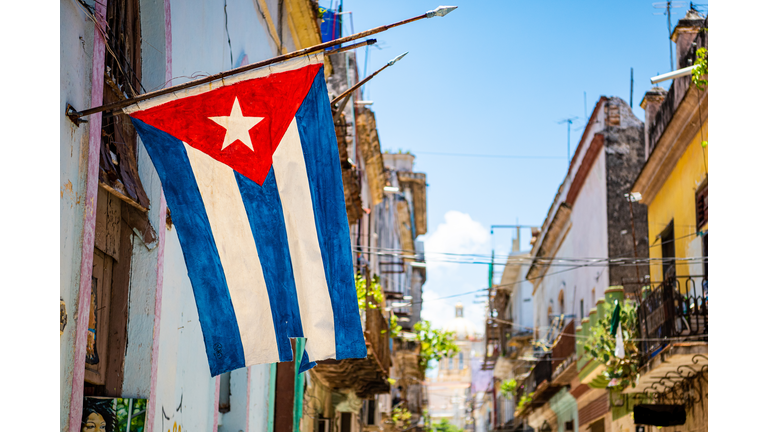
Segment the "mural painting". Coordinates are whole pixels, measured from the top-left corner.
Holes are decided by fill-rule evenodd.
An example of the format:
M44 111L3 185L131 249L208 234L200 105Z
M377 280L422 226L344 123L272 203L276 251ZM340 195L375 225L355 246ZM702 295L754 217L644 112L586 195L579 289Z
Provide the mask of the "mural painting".
M86 364L94 365L98 364L99 360L98 354L96 348L96 332L98 304L97 297L97 278L92 277L91 302L89 316L86 351Z
M83 404L83 412L81 428L81 432L143 432L145 428L145 419L147 399L139 399L108 398L96 397L85 397Z
M182 419L183 394L182 394L178 405L175 409L171 408L167 410L164 405L161 409L162 411L162 432L182 432Z

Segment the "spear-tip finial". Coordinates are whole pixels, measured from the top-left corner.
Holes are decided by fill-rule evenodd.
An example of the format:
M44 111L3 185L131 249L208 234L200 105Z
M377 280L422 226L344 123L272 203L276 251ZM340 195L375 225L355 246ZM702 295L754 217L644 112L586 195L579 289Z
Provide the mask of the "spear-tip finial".
M436 16L443 17L457 8L457 6L439 6L439 7L426 13L428 19Z
M391 61L387 64L391 66L392 65L404 57L409 53L407 52L404 53L391 60Z

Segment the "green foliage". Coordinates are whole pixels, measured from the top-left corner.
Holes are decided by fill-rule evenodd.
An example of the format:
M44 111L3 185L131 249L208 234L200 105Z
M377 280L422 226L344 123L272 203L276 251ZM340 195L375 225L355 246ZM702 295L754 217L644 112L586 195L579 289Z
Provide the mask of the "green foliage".
M694 68L692 74L692 80L693 82L699 90L703 90L708 84L708 80L703 77L708 76L708 52L707 48L699 48L696 52L696 60L694 64Z
M143 399L133 399L132 412L130 426L130 431L143 432L145 427L145 411L146 413L147 400ZM118 430L123 430L127 429L128 411L130 399L126 399L118 398L116 410L115 412L117 420Z
M401 336L402 326L399 325L397 317L393 312L390 317L390 325L389 332L390 338L396 338ZM382 334L386 334L386 330L381 330Z
M598 320L597 324L590 328L590 333L584 341L578 341L584 346L584 353L589 357L606 366L605 377L611 380L617 379L618 383L615 388L620 391L630 385L634 387L640 362L640 354L635 341L638 337L637 332L637 315L634 303L626 300L621 308L620 318L625 355L623 359L615 357L616 340L610 333L611 320L615 306L605 304L605 318Z
M396 427L405 430L410 424L410 420L412 417L412 413L406 408L398 404L392 411L391 419L395 422Z
M505 398L510 399L515 395L517 386L517 381L513 378L502 382L500 389L502 394Z
M370 301L367 299L366 290L366 279L360 274L355 275L355 283L359 309L364 310L366 309L366 302L368 308L373 309L377 308L383 300L383 296L381 287L378 276L374 275L372 279L371 284L367 291L367 294L371 297Z
M532 402L533 392L531 392L526 395L527 394L522 395L519 401L518 400L517 409L518 411L523 409L524 407Z
M442 418L438 424L432 426L431 432L462 432L465 430L460 429L456 426L450 423L446 418Z
M428 363L432 360L438 361L443 358L448 357L452 357L459 353L459 349L455 342L455 336L453 332L448 332L437 329L432 329L429 321L424 320L414 324L414 329L416 333L416 339L420 342L419 365L422 371L426 370Z

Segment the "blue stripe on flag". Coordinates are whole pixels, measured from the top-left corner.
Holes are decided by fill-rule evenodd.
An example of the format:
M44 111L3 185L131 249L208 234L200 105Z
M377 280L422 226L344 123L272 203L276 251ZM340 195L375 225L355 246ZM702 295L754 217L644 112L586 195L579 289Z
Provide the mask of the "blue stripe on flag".
M324 68L320 67L312 86L298 111L296 117L311 191L317 233L325 270L334 316L336 351L336 359L355 358L365 358L367 353L361 325L354 283L353 263L349 238L349 231L341 173L339 156L327 90L324 79Z
M275 178L274 168L271 168L262 186L235 171L235 175L255 241L268 292L278 348L280 361L291 361L293 357L290 338L304 337L285 223L281 202Z
M169 134L152 127L139 120L131 118L160 177L164 191L182 247L189 277L192 283L211 373L212 377L245 366L244 352L237 322L222 266L202 198L183 143ZM194 256L189 251L195 251Z

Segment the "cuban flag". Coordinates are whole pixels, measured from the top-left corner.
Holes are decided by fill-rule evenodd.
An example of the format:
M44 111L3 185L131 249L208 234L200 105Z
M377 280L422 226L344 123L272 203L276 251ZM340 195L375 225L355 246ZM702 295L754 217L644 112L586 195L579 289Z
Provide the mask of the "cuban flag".
M317 53L137 103L123 110L129 115L158 173L178 234L195 298L212 376L250 365L293 360L291 338L307 338L299 370L308 370L320 359L366 358L366 348L357 304L349 233L338 151L323 70L322 55Z

